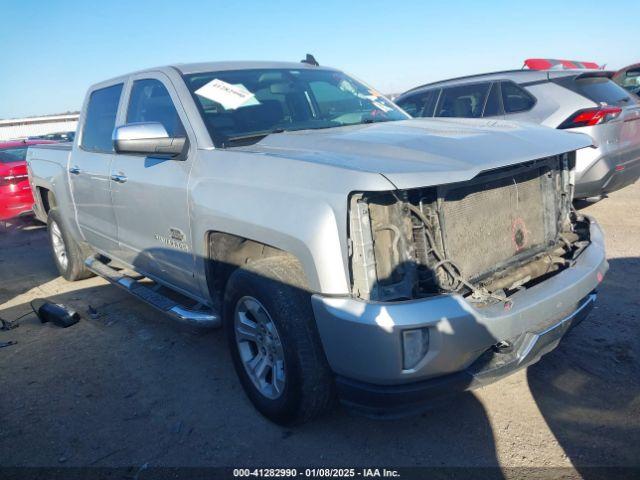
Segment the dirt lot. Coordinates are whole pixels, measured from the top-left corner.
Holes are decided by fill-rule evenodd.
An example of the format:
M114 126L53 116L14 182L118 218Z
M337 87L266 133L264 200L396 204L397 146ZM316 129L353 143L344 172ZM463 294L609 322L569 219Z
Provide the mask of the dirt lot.
M202 334L176 324L98 278L72 284L59 279L52 261L44 228L28 224L13 225L0 234L0 316L10 320L29 311L29 300L45 296L73 306L85 315L80 323L66 330L40 324L34 315L26 316L18 329L0 333L0 342L15 340L18 344L0 349L0 465L73 466L244 466L248 465L431 466L573 467L578 471L568 476L595 476L587 467L595 465L640 466L640 182L583 211L595 216L605 229L611 269L602 286L597 310L568 336L559 348L534 366L482 390L461 395L421 416L391 421L379 421L353 416L341 408L317 422L294 429L281 428L263 419L246 400L237 381L220 331ZM93 320L86 314L89 304L97 309L99 317Z

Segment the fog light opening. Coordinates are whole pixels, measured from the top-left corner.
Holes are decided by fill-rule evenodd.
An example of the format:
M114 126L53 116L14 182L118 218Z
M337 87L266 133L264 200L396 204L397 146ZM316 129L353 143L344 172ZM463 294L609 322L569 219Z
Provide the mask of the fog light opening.
M417 329L404 330L402 333L403 349L403 370L409 370L415 368L418 363L426 356L429 348L429 328L419 328Z
M504 340L495 344L492 348L494 352L499 353L511 353L513 350L513 344L508 341Z

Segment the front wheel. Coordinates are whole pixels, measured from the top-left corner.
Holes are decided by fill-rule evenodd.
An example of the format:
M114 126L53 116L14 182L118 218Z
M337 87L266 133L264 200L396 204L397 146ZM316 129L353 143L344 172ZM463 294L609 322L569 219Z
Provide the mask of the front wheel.
M92 272L87 269L84 262L89 253L79 243L74 240L65 227L59 211L56 208L49 210L47 222L50 241L53 253L54 261L61 276L68 281L72 281L81 280L93 276Z
M304 276L297 260L281 256L256 261L248 267L236 270L229 279L225 294L224 319L227 338L235 368L246 394L257 409L269 419L279 424L291 424L302 423L318 416L327 410L333 403L334 394L332 374L328 366L315 324L310 296L304 286Z

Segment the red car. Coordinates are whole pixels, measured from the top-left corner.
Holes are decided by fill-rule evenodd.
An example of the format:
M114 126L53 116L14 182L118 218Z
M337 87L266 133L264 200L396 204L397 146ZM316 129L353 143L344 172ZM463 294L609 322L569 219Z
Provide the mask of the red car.
M18 141L0 142L0 222L31 211L34 202L28 178L25 159L28 146L33 145L47 143L56 143L56 142L41 140L27 140L23 141Z

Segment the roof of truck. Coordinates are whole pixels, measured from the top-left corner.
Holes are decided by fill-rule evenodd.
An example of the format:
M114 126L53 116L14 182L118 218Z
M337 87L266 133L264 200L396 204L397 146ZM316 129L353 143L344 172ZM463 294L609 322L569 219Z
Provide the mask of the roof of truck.
M147 68L131 72L96 83L90 86L89 91L119 82L125 81L128 77L145 73L171 70L176 71L186 75L195 73L206 72L238 70L261 69L297 69L295 70L307 69L338 70L334 68L320 65L316 66L301 62L252 61L224 61L220 62L208 62L176 64Z
M177 64L170 66L177 69L184 74L189 74L203 72L233 70L260 69L328 69L333 70L333 68L322 66L315 66L301 62L287 62L265 61L229 61L225 62L207 62L199 63Z

